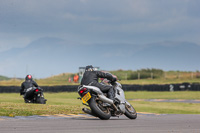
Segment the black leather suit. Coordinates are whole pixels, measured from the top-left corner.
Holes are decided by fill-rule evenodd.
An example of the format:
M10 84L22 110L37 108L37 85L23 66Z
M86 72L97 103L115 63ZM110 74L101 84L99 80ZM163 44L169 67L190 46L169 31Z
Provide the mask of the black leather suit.
M26 78L25 80L21 85L20 93L22 96L25 92L24 91L29 88L32 87L38 87L38 85L34 80Z
M112 86L103 84L98 82L98 79L101 78L105 78L111 81L112 83L112 81L116 81L116 77L115 79L111 74L102 72L100 71L85 71L85 72L81 81L81 85L88 85L95 86L101 89L101 91L108 94L108 98L113 99L114 99L114 90Z

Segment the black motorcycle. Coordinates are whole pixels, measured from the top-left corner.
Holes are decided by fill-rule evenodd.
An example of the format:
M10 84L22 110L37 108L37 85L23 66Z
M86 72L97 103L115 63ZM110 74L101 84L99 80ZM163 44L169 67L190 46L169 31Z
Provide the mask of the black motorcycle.
M33 103L46 104L46 101L48 101L44 98L43 89L39 87L31 87L25 90L24 99L25 103Z

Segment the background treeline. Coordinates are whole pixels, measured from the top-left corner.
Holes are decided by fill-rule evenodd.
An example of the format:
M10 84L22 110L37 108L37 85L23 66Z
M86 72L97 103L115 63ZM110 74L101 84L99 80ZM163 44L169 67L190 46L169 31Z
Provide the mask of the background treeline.
M152 68L153 69L146 68L148 69L142 69L134 71L130 70L121 70L111 71L109 72L117 76L119 79L123 80L127 80L144 79L181 79L179 78L185 79L183 78L187 79L200 78L200 72L198 71L194 72L186 71L163 71L162 69L158 69Z
M200 83L200 73L199 71L193 72L195 71L163 71L162 69L158 69L152 68L153 69L146 68L148 69L143 69L132 71L134 70L122 70L108 71L111 73L115 75L121 80L120 83L123 84L138 84L142 85L157 84L180 84L186 82L193 84L191 83ZM81 82L76 82L73 81L73 77L79 73L62 73L58 75L54 75L50 77L42 79L38 79L33 75L35 81L41 86L51 86L70 85L79 85L80 83ZM0 76L0 86L21 86L21 84L24 80L24 78L9 78L4 76ZM79 80L80 81L81 80L81 76Z
M143 79L147 79L152 78L150 79L160 78L164 76L164 71L160 69L156 69L152 68L153 69L141 69L136 71L128 70L127 71L125 70L109 71L113 74L116 75L119 79L124 80L128 80Z

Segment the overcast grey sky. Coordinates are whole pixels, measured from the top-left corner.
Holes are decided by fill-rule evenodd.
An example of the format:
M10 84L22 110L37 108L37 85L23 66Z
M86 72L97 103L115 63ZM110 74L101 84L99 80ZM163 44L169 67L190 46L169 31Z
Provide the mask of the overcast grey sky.
M37 77L47 77L51 75L59 74L65 72L77 72L79 66L91 65L98 66L105 70L121 69L131 69L133 70L143 68L159 68L165 70L182 70L191 71L199 70L199 47L195 45L200 45L200 0L0 0L0 75L24 77L28 65L29 72L33 74ZM44 47L40 53L46 52L46 55L51 54L51 56L34 55L33 50L26 51L29 44L36 46L33 49L39 50L39 46L43 45ZM31 61L27 62L22 59L32 52L31 56L38 64L34 66ZM163 45L174 46L181 43L181 47L173 47L177 50L167 50L163 47L158 46ZM115 60L110 64L109 60L105 64L104 54ZM151 46L154 44L159 44L154 47L147 52L141 48ZM72 50L77 52L77 57L70 58ZM81 53L86 44L90 49L85 53ZM108 45L112 52L102 49ZM21 48L20 53L16 54L17 50L11 48ZM142 50L141 55L135 54L138 50ZM58 52L56 50L58 45L61 47ZM90 55L92 49L94 57ZM50 66L48 71L45 65ZM97 55L100 61L96 60ZM59 40L63 44L59 45ZM99 52L99 48L104 51ZM84 60L80 59L84 55ZM114 50L113 45L117 46ZM148 52L150 54L143 55ZM47 48L51 49L49 52Z
M200 45L200 0L0 0L0 52L1 52L14 47L23 47L40 38L47 37L55 37L63 39L72 44L81 44L118 43L143 44L166 41L183 41L192 42Z

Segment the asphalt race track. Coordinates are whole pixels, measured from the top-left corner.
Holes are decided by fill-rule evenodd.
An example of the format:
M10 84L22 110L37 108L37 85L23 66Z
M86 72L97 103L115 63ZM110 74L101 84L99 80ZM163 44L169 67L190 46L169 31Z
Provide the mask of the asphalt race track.
M109 120L100 120L94 117L87 115L66 115L44 116L40 116L18 117L11 118L7 117L0 117L0 133L134 133L132 132L139 133L200 133L200 115L191 115L173 114L167 115L163 114L159 115L155 114L148 114L138 113L138 118L135 120L131 120L123 116L116 118L112 118Z

